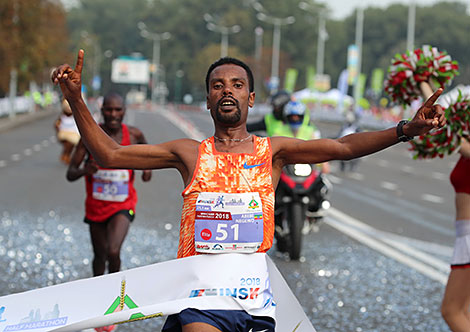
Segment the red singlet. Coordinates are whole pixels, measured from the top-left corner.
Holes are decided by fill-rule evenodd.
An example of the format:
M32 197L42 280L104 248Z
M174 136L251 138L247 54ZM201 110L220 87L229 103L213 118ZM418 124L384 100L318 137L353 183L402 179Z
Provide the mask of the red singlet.
M456 193L465 193L470 194L470 158L466 158L461 156L450 175L450 180L454 188Z
M134 174L133 170L111 169L99 168L98 172L92 175L87 175L85 179L86 185L86 194L85 209L86 211L85 218L97 222L103 222L120 210L134 210L137 202L137 194L133 184L134 182ZM121 145L130 145L130 136L128 128L125 124L122 124L122 138Z

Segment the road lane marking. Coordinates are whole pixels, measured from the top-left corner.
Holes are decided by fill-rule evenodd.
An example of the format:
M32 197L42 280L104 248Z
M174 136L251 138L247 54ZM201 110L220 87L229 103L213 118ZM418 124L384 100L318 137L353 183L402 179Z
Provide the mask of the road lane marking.
M388 167L390 163L388 161L381 159L380 158L377 162L378 165L382 167Z
M194 124L176 112L166 109L163 110L158 113L162 115L168 120L182 131L190 138L200 141L204 140L207 137L200 131L199 131L197 127L193 125Z
M414 168L410 166L403 166L399 169L402 169L400 170L406 173L412 174L414 170Z
M6 162L5 160L0 160L0 167L5 167L7 163Z
M442 197L430 194L425 194L421 195L421 197L422 200L434 203L443 203L444 201L444 199Z
M343 181L344 180L340 178L336 176L335 176L330 173L331 174L326 175L329 180L334 184L341 184Z
M349 174L348 172L348 177L356 180L361 181L364 179L364 175L360 173L354 172L350 172Z
M448 181L447 180L449 176L449 175L439 172L432 172L432 178L440 180L444 180Z
M324 219L325 223L331 226L358 241L383 254L401 263L410 267L434 280L439 282L444 285L447 283L449 265L445 262L409 246L401 244L397 241L393 241L393 237L387 237L385 232L380 232L382 236L376 236L379 231L368 225L334 208L329 208L329 215Z
M15 154L11 155L11 160L15 161L19 161L21 159L21 155L19 154Z
M23 155L30 156L32 154L32 150L28 148L26 149L25 149L23 153L25 154Z
M395 191L398 187L398 185L397 184L385 181L382 181L380 184L381 187L388 190Z
M33 147L33 150L36 151L40 151L41 149L41 145L37 144L36 143Z
M447 236L455 237L455 232L452 228L452 224L448 223L451 219L448 215L435 210L431 210L427 207L425 207L407 200L391 196L386 192L363 187L364 186L354 186L353 190L346 186L337 186L334 191L345 195L355 201L361 202L365 204L370 205L393 215L397 215L397 210L407 210L407 213L402 215L401 218L413 223ZM440 219L439 223L432 222L426 216Z

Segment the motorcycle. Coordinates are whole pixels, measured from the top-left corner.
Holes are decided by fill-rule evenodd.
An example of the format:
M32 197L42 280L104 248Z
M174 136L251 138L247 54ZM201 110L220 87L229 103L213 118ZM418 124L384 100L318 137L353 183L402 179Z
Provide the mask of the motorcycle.
M299 260L301 251L302 237L312 231L318 232L320 223L331 205L329 199L329 192L332 186L327 177L313 165L305 164L288 165L283 168L275 195L275 232L278 250L282 252L288 252L291 260Z

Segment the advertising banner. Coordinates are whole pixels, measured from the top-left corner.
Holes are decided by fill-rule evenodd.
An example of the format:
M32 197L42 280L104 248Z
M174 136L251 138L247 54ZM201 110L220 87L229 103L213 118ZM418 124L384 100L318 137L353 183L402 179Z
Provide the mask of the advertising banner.
M249 254L230 254L201 255L159 263L107 275L70 282L25 292L0 297L0 331L32 331L36 332L51 331L63 332L74 331L115 324L130 323L134 321L160 317L179 312L185 308L246 310L249 314L275 317L277 323L276 331L289 332L314 332L315 330L278 270L268 256L263 253Z

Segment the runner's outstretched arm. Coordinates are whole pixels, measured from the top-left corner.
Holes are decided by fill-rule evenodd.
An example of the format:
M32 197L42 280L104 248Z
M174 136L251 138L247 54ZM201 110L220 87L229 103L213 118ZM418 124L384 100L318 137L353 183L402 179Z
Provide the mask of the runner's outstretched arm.
M83 142L100 166L110 168L152 169L165 168L177 168L181 171L184 166L179 155L176 151L179 145L177 141L154 145L143 144L126 146L121 146L108 136L96 123L89 111L82 97L81 90L81 76L84 59L84 50L78 52L77 62L74 68L65 63L54 70L51 78L54 84L59 84L63 94L70 104L78 127L80 131Z
M274 158L280 160L281 164L292 163L318 163L333 160L348 160L360 157L377 152L386 148L399 142L396 127L380 131L364 132L351 134L337 139L324 139L305 141L290 138L276 137L272 139ZM403 126L403 132L407 137L412 137L424 134L435 128L439 128L445 125L446 121L443 109L440 105L433 105L443 90L439 88L422 106L417 112L412 120Z

